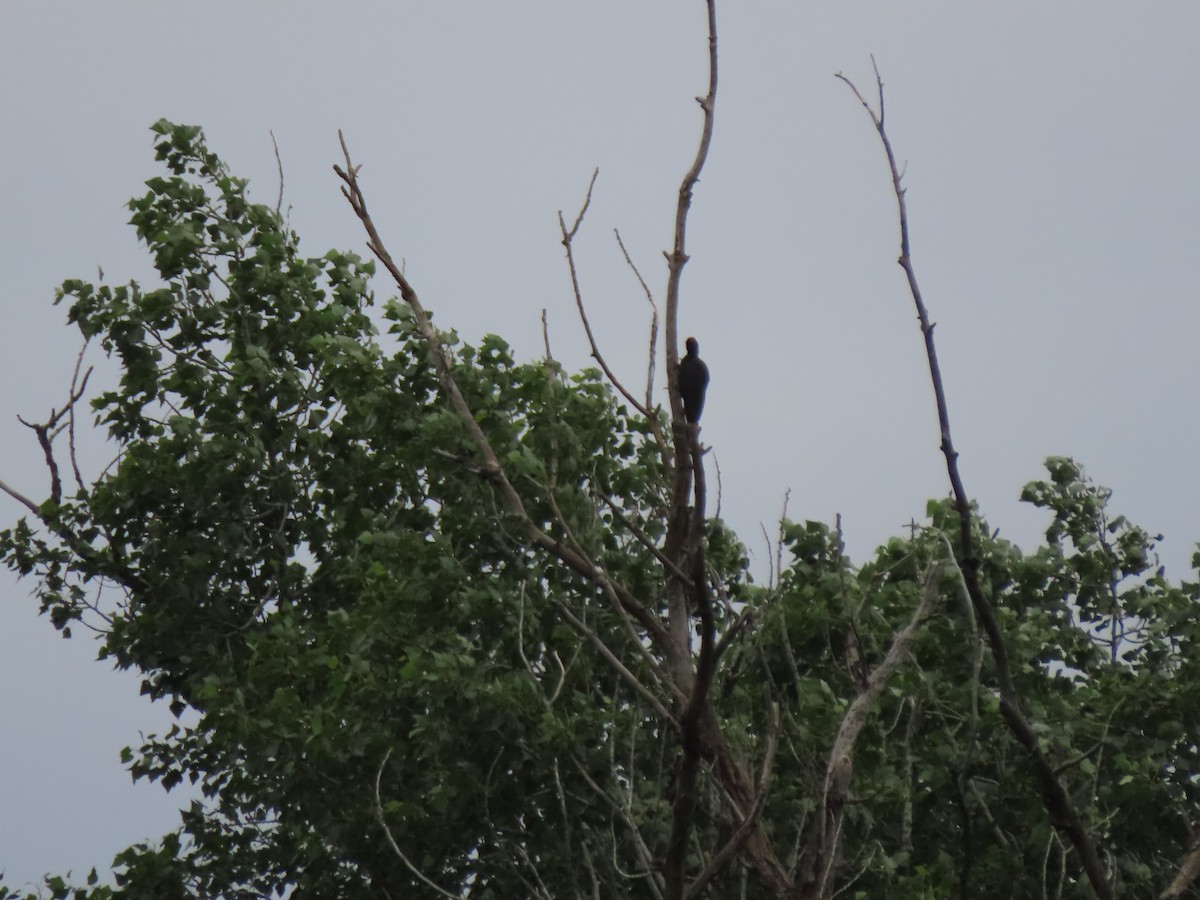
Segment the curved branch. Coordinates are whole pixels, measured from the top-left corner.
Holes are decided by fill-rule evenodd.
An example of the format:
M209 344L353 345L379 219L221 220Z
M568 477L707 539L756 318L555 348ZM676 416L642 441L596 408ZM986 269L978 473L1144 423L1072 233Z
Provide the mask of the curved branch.
M909 654L913 641L933 612L939 598L938 581L942 571L940 566L930 566L922 581L920 602L906 626L896 635L883 659L868 676L864 685L843 717L829 755L822 801L822 818L817 824L817 837L811 862L812 868L805 878L816 884L811 896L824 898L833 867L839 853L842 834L841 818L853 772L853 762L856 742L884 688Z
M460 895L453 894L443 889L417 869L400 848L394 838L386 822L382 805L380 784L383 771L392 751L390 747L385 754L377 771L374 786L375 813L377 821L382 828L386 841L405 867L421 882L434 891L438 896L448 898L452 900L459 900Z
M8 495L15 500L23 505L35 514L39 514L39 506L23 494L10 486L2 480L0 480L0 491Z

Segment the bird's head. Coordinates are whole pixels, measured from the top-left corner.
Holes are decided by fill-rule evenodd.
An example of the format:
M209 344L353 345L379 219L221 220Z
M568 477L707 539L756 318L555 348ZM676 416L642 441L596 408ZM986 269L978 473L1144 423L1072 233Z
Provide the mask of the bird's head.
M698 355L698 341L693 337L688 337L685 342L686 352L688 356L694 356Z

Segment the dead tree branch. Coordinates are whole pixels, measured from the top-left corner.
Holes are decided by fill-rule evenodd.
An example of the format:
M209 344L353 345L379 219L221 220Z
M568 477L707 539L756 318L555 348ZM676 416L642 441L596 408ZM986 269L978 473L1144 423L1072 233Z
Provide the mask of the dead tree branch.
M80 382L80 372L89 341L85 338L76 359L71 382L69 396L72 398L67 407L68 425L68 440L69 458L77 487L81 493L85 490L77 459L75 405L78 400L82 397L86 382L92 371L90 366Z
M694 161L681 183L678 195L675 223L673 251L667 255L668 267L668 281L666 301L666 336L669 370L672 382L669 390L673 419L682 420L682 404L673 381L678 359L678 311L680 282L683 269L689 258L686 252L686 234L687 220L695 187L707 159L712 139L718 78L715 0L707 0L709 48L709 84L706 96L696 98L703 112L704 118L701 137Z
M696 155L679 188L675 220L673 250L667 255L668 273L666 308L666 344L669 394L674 431L674 481L671 510L664 550L673 559L682 561L697 538L692 524L703 515L701 509L689 517L688 496L694 468L701 464L693 461L693 444L699 445L685 425L677 383L678 353L678 315L681 275L688 258L686 251L686 226L694 189L707 158L712 138L718 75L717 36L714 0L707 0L709 59L709 82L707 95L697 98L703 113L703 123ZM673 579L668 582L669 632L678 654L689 655L690 639L690 618L687 599L681 585ZM680 686L690 691L694 674L690 662L677 673L686 682Z
M281 215L282 206L284 194L284 174L281 157L278 144L275 136L273 130L269 130L277 165L278 179L278 191L277 202L275 206L275 212L277 216Z
M884 127L883 82L875 66L879 113L875 110L850 80L839 72L836 76L848 86L871 118L886 154L899 213L900 251L898 262L904 271L922 331L938 415L941 443L960 527L961 570L971 602L991 649L1000 700L1000 711L1011 733L1025 749L1034 768L1044 804L1054 825L1065 833L1078 854L1096 896L1108 900L1114 897L1106 869L1077 809L1038 742L1036 734L1025 716L1013 677L1006 644L990 600L984 592L979 579L979 559L974 537L971 505L958 468L958 455L952 440L947 402L934 341L934 323L930 322L917 280L911 256L905 191L890 141Z

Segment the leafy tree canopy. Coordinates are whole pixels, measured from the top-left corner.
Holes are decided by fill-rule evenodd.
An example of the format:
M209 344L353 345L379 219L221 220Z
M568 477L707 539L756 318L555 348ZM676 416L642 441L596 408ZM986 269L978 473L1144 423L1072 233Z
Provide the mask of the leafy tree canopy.
M452 896L479 897L845 896L871 898L1093 896L1078 853L1048 809L1042 777L1012 733L996 688L996 663L965 587L959 513L948 499L929 503L928 523L852 566L834 527L783 522L779 572L756 585L738 539L715 517L691 533L682 524L702 475L697 431L620 400L596 370L567 375L553 359L518 363L498 336L471 347L445 331L433 346L411 301L392 300L372 319L371 263L343 251L309 259L275 210L255 203L193 127L159 121L153 128L164 172L129 207L163 283L155 288L66 281L59 294L72 323L120 363L120 385L90 401L119 456L92 482L53 474L53 494L0 537L3 561L36 581L42 609L65 634L81 619L105 630L101 655L141 673L144 693L171 703L179 724L124 754L135 777L200 787L177 832L120 853L110 879L48 877L50 896L83 898ZM1107 509L1108 496L1073 460L1055 457L1022 497L1050 516L1045 545L1026 555L973 518L978 583L994 608L1016 687L1042 752L1101 852L1116 896L1156 897L1174 877L1200 809L1196 780L1200 648L1196 583L1170 584L1156 566L1153 537ZM448 376L471 413L467 422L445 396ZM498 466L481 456L471 421L487 439ZM679 596L688 599L682 630L672 607Z

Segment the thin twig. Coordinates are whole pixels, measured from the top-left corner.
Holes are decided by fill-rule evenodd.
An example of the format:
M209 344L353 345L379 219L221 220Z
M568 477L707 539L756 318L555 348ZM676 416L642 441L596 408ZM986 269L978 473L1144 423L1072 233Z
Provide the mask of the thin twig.
M776 553L775 570L778 580L774 586L778 590L782 582L783 574L783 548L785 537L785 525L787 521L791 490L788 486L784 494L779 522L779 532L776 547Z
M610 510L620 523L631 532L643 546L647 549L668 569L686 585L691 585L691 578L648 537L643 530L627 517L623 513L613 500L604 494L599 494L600 499L608 506Z
M272 130L269 131L273 146L275 158L277 163L279 186L276 206L275 211L277 216L281 215L282 204L284 193L284 175L280 152L276 138Z
M552 419L552 424L549 435L550 441L550 458L548 468L548 492L552 497L557 487L557 478L559 462L559 451L558 438L559 416L556 387L556 376L557 364L552 355L548 329L547 310L543 308L541 314L542 329L546 359L546 370L547 390Z
M68 405L68 436L69 458L76 483L80 493L85 490L78 463L76 448L75 412L75 405L77 398L82 397L88 379L92 371L90 366L84 375L82 384L80 384L79 374L83 359L89 343L89 339L85 339L77 357L73 372L69 396L75 398Z
M720 520L721 514L723 491L722 472L719 463L719 458L714 450L712 456L717 477L717 496L714 517Z
M663 721L668 723L673 727L679 727L676 719L661 702L616 656L612 651L594 631L561 602L551 601L560 614L577 633L592 643L609 664L626 683L647 702Z
M614 227L614 232L617 242L628 265L635 275L651 307L652 313L649 341L646 393L645 404L647 408L653 408L653 391L655 367L657 357L658 309L651 290L630 255L622 240L619 230ZM654 426L657 434L657 422Z

